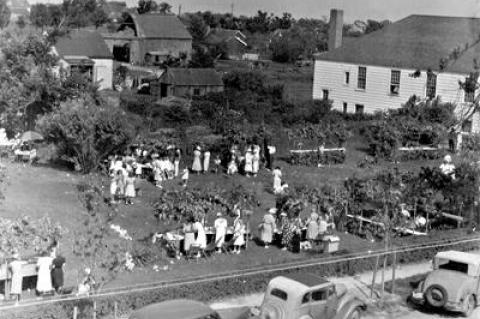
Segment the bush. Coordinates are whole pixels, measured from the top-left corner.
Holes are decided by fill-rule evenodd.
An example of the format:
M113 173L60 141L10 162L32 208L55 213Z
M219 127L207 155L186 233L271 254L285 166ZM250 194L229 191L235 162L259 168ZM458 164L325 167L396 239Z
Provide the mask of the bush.
M312 151L308 152L291 152L289 163L293 165L313 166L316 167L320 164L325 165L335 164L339 164L344 163L346 156L344 151L330 151L321 153L317 151Z
M37 123L39 129L49 141L57 145L60 156L74 163L83 173L87 173L99 167L108 156L120 152L133 141L137 130L136 124L138 120L131 117L127 117L125 113L116 108L95 104L93 100L87 97L82 97L62 103L60 107L40 118Z
M462 137L462 142L461 146L462 150L467 151L477 152L480 151L480 134L470 134Z
M447 151L443 149L425 150L419 149L415 149L413 150L398 150L396 154L395 155L395 159L399 161L403 161L424 160L433 160L442 158L446 155Z

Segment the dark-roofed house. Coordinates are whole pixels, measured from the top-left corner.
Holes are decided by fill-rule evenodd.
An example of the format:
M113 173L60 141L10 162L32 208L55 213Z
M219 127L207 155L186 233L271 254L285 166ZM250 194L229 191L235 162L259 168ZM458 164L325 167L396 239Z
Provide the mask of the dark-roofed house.
M332 99L334 108L345 112L370 113L399 107L413 95L427 99L440 97L442 101L457 103L457 112L462 113L473 100L475 92L466 93L459 85L459 81L464 81L474 69L475 60L480 61L480 18L471 18L412 15L366 35L342 43L343 12L339 10L332 10L330 19L329 42L329 51L317 55L315 61L313 92L313 99ZM480 129L479 115L474 115L472 123L463 127L472 127L475 132Z
M113 79L113 57L101 35L94 31L83 31L73 31L58 40L53 48L53 52L60 57L60 66L70 73L77 72L87 75L93 82L98 83L100 89L112 89Z
M169 68L162 74L158 80L150 84L151 94L161 97L173 96L182 97L188 97L204 95L210 92L223 92L224 86L221 74L210 68L186 69L188 68Z
M116 60L130 63L144 65L148 59L148 63L158 63L170 56L179 58L184 54L188 59L191 55L192 49L192 37L185 26L177 16L158 13L151 13L143 14L129 13L128 16L120 26L117 33L103 34L104 38L110 50L113 54Z
M22 17L28 18L30 14L30 5L27 0L8 0L7 3L6 3L11 12L10 21L17 21L20 17L24 16Z
M241 31L237 30L231 30L219 28L210 29L205 39L205 43L209 46L224 46L226 50L226 58L233 60L241 60L243 55L247 52L248 45L246 41L246 37Z

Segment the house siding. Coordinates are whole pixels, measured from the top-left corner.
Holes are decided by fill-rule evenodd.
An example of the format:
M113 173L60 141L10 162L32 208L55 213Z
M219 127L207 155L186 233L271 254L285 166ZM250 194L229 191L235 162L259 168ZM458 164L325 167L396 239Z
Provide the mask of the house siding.
M194 96L194 89L199 89L199 95L201 96L211 92L222 92L224 87L222 86L185 86L175 85L169 87L169 94L167 95L171 95L181 97L187 97Z

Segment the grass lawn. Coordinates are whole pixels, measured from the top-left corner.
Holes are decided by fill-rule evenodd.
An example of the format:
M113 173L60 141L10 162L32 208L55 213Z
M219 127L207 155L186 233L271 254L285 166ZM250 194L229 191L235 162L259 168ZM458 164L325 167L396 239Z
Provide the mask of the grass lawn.
M61 246L63 253L67 258L66 285L75 285L79 271L85 267L83 261L74 256L71 249L75 232L82 229L82 207L77 194L76 186L83 181L86 177L63 170L49 167L24 165L15 163L6 163L8 178L5 194L6 198L0 207L0 218L14 218L24 215L37 218L47 215L62 224L69 232L62 240ZM197 262L169 259L158 249L158 265L162 267L168 265L168 271L154 272L150 267L144 268L138 267L132 272L123 272L107 286L113 287L199 275L225 272L247 268L258 265L265 265L304 259L312 257L312 252L304 252L297 254L282 251L275 247L266 250L251 241L248 250L240 255L222 255ZM286 181L291 185L306 185L317 187L324 184L341 185L345 179L354 174L367 176L380 169L395 164L385 163L376 169L361 169L355 164L366 155L361 148L356 146L363 144L360 138L353 138L347 145L347 161L342 165L320 168L294 167L280 160L276 163L282 167ZM128 230L129 234L136 240L148 238L155 232L163 232L177 226L157 222L151 204L159 195L158 189L148 182L140 181L141 197L135 199L135 206L126 206L120 203L116 208L117 214L113 222ZM247 178L242 176L228 177L222 174L216 175L192 175L189 187L194 188L210 186L230 189L239 184L254 190L260 201L260 206L256 208L250 222L254 231L268 208L274 206L275 199L270 190L272 179L270 172L263 170L257 178ZM382 247L381 243L372 243L349 234L341 233L341 250L347 252L365 251ZM410 162L403 164L399 164L399 168L415 169L423 165L438 163ZM180 188L179 180L166 182L166 188ZM104 191L108 194L109 179L103 176ZM119 238L115 238L126 247L130 247L131 243ZM285 157L288 146L284 146L279 155Z

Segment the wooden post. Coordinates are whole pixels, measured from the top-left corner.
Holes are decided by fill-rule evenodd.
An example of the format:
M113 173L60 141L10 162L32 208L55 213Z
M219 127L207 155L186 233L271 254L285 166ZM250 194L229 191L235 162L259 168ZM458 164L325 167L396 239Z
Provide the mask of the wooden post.
M118 304L115 300L114 305L114 319L117 319L118 308Z
M385 301L384 300L385 288L385 274L387 263L387 255L384 255L383 265L381 281L381 302Z
M373 297L375 281L376 281L376 277L378 268L379 260L380 256L378 254L377 256L375 266L373 273L372 280L371 291L370 298L372 299Z
M392 279L391 294L395 294L395 289L396 271L396 253L394 250L393 254L392 259L393 257L392 266Z
M97 308L96 305L96 301L94 301L93 304L93 319L96 319L97 315L96 317L96 312Z
M10 289L9 272L7 259L5 259L5 263L6 275L4 284L5 300L9 300L10 298Z
M73 319L77 319L78 311L78 309L76 305L73 310Z

